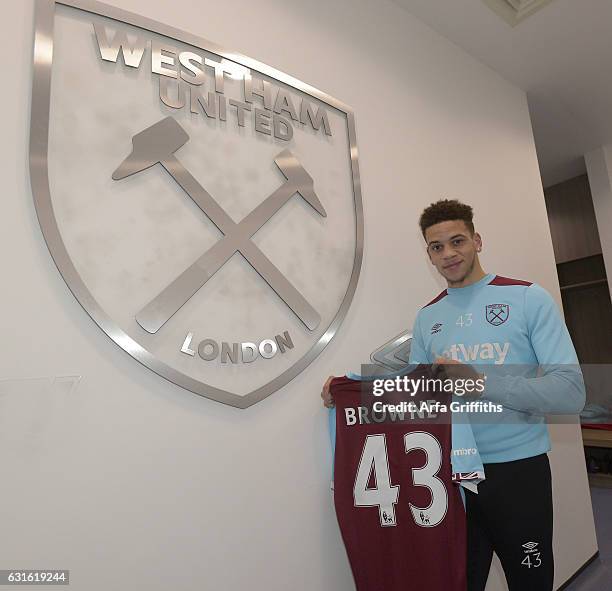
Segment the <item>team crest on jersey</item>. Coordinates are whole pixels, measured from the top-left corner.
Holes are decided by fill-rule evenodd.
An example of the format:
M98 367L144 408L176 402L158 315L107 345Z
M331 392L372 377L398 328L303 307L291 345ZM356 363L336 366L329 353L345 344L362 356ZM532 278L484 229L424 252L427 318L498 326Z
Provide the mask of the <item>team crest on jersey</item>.
M40 226L57 267L77 300L106 334L137 361L171 382L208 398L240 408L252 406L288 383L319 355L344 320L357 286L363 251L363 220L353 112L347 105L289 75L188 33L94 0L37 0L32 95L30 154L31 183Z
M505 304L491 304L486 306L486 319L490 324L494 326L498 326L504 323L508 320L509 314L509 305Z
M432 335L441 332L443 324L441 323L436 323L432 326L431 331L431 333Z

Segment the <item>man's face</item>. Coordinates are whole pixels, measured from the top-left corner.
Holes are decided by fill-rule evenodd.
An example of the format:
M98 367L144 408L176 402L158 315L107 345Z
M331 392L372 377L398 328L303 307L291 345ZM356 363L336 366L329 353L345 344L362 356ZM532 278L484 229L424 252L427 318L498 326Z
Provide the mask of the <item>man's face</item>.
M481 248L482 244L480 235L476 233L472 235L464 221L460 220L442 222L429 227L425 233L428 254L431 261L441 275L445 277L449 285L460 284L468 277L473 270L477 255Z

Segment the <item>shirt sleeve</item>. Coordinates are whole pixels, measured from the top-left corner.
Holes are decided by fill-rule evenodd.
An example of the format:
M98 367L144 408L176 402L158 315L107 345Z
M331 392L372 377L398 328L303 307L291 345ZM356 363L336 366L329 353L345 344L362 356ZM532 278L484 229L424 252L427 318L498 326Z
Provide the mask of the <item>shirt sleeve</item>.
M473 492L477 494L477 485L485 479L485 470L479 453L476 444L471 425L469 421L469 415L465 414L458 420L457 413L453 412L451 416L452 418L452 448L451 452L452 480ZM459 398L453 396L454 401L460 402Z
M336 411L335 407L330 409L329 408L328 419L328 424L330 439L332 454L332 460L335 453L336 431Z
M425 348L424 341L420 326L420 314L418 312L413 326L411 346L410 348L409 365L427 364L429 363L428 356Z
M335 458L336 431L336 411L335 407L328 410L328 426L330 438L332 456L332 460L331 467L332 465L331 484L331 490L334 490L334 480Z
M526 377L522 375L498 375L488 372L484 397L512 409L537 414L577 414L583 409L585 402L585 388L582 374L571 338L554 300L546 290L534 283L525 290L524 312L526 319L529 340L538 362L538 377Z

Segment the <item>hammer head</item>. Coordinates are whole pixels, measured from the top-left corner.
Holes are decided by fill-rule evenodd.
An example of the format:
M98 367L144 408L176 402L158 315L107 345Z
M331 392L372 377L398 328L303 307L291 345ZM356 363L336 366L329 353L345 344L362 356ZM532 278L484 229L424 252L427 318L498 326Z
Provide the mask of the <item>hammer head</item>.
M311 205L322 217L326 217L327 215L325 210L314 190L314 186L313 179L302 166L297 158L288 150L284 150L274 158L276 164L287 179L287 181L295 187L295 191L299 193L305 201Z
M177 121L173 117L169 116L133 136L132 141L133 146L131 154L126 158L112 174L113 180L119 180L153 166L171 155L188 141L189 136Z

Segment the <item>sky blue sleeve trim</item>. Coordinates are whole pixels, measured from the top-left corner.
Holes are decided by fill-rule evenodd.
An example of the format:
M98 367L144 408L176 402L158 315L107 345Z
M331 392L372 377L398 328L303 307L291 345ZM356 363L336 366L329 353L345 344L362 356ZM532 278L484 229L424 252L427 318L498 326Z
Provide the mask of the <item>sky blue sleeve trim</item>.
M371 381L379 379L393 379L397 376L402 376L410 373L416 369L419 364L412 364L412 363L401 369L401 370L386 374L380 374L368 376L364 376L353 372L347 372L345 376L349 379L357 381Z
M352 372L348 372L347 374L346 372L346 377L350 379L358 381L362 381L364 378L360 375Z
M334 476L335 453L336 431L336 408L330 408L328 415L328 426L330 438L332 455L332 481Z

